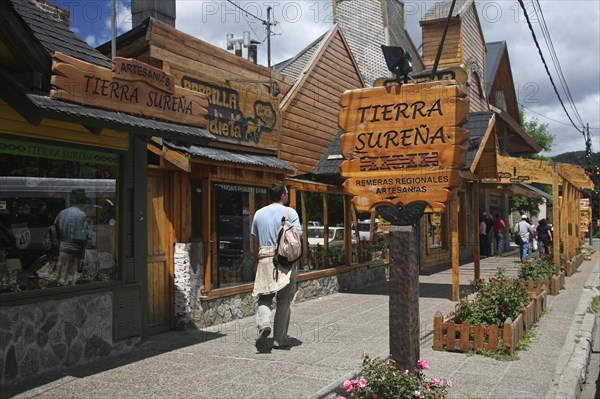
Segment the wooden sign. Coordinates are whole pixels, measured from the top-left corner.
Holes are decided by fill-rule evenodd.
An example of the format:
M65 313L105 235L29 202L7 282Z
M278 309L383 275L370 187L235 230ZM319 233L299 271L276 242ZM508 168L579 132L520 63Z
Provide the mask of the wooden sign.
M117 69L121 69L125 65L124 71L120 72L102 68L60 53L56 52L53 59L51 83L53 87L50 93L51 97L71 102L183 124L205 128L208 101L206 95L174 86L173 91L169 92L172 80L167 74L163 75L157 72L158 70L149 66L142 67L143 63L120 60L117 64ZM128 69L127 62L131 65Z
M340 167L341 173L346 180L344 184L345 192L354 196L353 202L358 210L365 211L381 204L405 206L414 202L426 202L430 212L441 212L452 199L451 190L459 186L463 180L460 170L465 164L466 152L462 144L469 138L468 131L459 127L467 121L469 104L465 93L454 80L398 85L348 91L343 94L340 103L342 107L338 120L339 127L347 133L341 137L340 151L345 158Z
M591 212L591 208L589 205L589 199L582 198L580 201L580 230L582 233L586 233L590 230L588 226L591 222L592 218Z
M483 183L530 183L534 182L546 184L553 184L553 177L556 173L553 165L546 161L540 160L536 160L497 155L497 173L496 178L488 178L480 180Z
M267 95L260 90L242 90L208 81L185 74L180 80L182 86L195 92L206 94L208 99L207 111L207 129L220 140L232 142L243 145L273 149L277 148L276 138L279 127L279 109L278 100Z
M164 71L134 59L128 59L120 57L115 57L113 60L113 78L118 79L122 79L132 81L139 81L144 82L158 89L174 95L174 78Z

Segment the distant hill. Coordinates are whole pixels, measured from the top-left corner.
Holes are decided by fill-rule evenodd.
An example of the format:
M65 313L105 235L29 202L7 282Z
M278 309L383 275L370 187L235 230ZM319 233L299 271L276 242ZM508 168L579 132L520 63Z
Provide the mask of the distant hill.
M583 167L587 167L586 160L586 156L585 151L576 151L574 152L569 152L558 155L550 158L555 162L574 164ZM600 152L592 153L592 165L600 165Z

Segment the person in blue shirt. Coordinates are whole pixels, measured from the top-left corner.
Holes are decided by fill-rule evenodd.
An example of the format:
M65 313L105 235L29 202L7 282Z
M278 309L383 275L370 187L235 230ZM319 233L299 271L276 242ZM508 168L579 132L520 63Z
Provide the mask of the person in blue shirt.
M87 243L87 236L88 234L86 222L87 216L85 210L91 202L89 197L87 197L84 189L73 189L70 195L70 207L63 210L57 215L55 222L57 229L59 240L59 252L56 269L57 281L58 285L74 285L81 275L85 248Z
M271 332L271 311L274 297L277 301L277 308L275 314L273 326L273 349L288 349L292 344L287 334L291 316L290 306L296 291L296 265L290 268L278 267L278 273L275 273L275 266L273 260L277 244L278 233L281 226L281 221L287 208L289 221L300 234L302 230L298 214L295 209L285 207L289 200L289 196L286 186L279 180L270 187L269 192L271 203L256 212L252 223L252 235L255 264L255 281L252 295L258 298L258 309L256 315L256 323L258 330L258 337L256 343L257 349L263 350L267 344L267 340Z

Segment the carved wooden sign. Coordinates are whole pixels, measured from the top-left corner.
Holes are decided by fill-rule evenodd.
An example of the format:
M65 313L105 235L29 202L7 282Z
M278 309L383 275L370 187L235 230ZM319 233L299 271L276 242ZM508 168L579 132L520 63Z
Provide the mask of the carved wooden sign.
M338 118L338 124L345 133L341 138L340 151L345 158L340 167L341 173L345 180L344 189L347 194L353 195L353 202L358 210L368 210L379 205L405 206L414 202L426 202L429 211L441 213L452 198L452 189L458 187L462 181L460 170L465 164L466 151L462 145L468 138L468 132L461 127L468 119L468 99L455 80L399 85L346 91L340 101L342 108Z
M497 173L496 178L488 179L488 178L480 180L483 183L530 183L534 182L546 184L552 184L555 171L553 164L543 160L535 160L498 155L496 164L497 168Z
M134 60L118 59L112 71L57 52L53 58L51 83L53 87L50 93L52 97L70 102L138 115L183 124L205 128L207 124L206 119L208 101L206 95L178 87L173 85L173 78L161 70Z
M589 205L589 199L582 198L580 201L580 230L582 233L586 233L590 230L588 226L592 220L591 208Z

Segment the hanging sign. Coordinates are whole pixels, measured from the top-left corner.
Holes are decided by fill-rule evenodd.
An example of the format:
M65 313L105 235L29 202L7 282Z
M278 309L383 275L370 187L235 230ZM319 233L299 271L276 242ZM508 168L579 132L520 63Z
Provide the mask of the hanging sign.
M583 198L580 201L580 230L582 233L586 233L589 231L589 227L588 227L592 220L591 208L589 205L589 199Z
M341 174L345 179L343 191L353 196L353 202L358 210L367 211L378 205L407 205L414 202L426 202L430 212L442 212L453 197L451 191L463 182L460 170L465 164L466 152L462 144L469 139L468 132L461 127L468 119L468 100L465 93L454 80L413 84L405 84L348 91L343 94L340 102L342 109L338 118L338 124L345 133L341 138L340 151L345 159L340 166Z
M173 78L166 72L135 60L116 58L113 70L106 69L74 58L55 51L53 58L51 83L53 87L49 93L52 97L66 101L178 123L205 128L207 124L206 119L208 101L206 95L175 86Z

